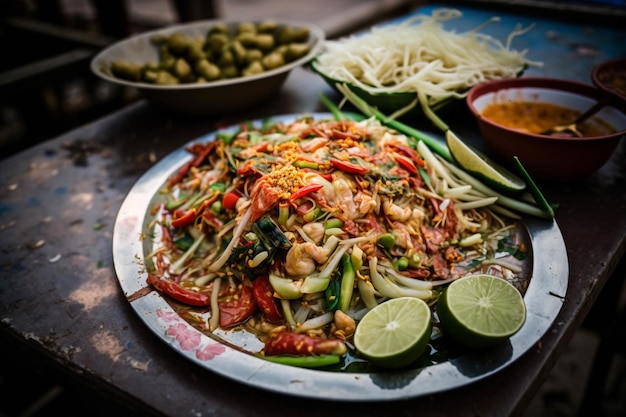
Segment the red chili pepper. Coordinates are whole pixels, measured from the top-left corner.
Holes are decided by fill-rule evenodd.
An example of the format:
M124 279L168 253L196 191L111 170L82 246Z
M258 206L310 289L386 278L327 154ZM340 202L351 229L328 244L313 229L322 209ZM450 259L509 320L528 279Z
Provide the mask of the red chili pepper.
M416 175L418 174L418 170L413 161L407 157L403 155L397 154L395 154L394 158L397 163L411 173Z
M193 159L192 166L196 167L202 164L202 163L213 150L216 146L216 142L212 141L207 143L201 144L195 144L188 148L188 151L197 156Z
M174 227L182 227L186 226L190 224L200 215L204 213L206 214L206 208L211 206L218 199L220 195L219 193L214 193L209 199L205 200L196 208L192 208L183 213L182 210L178 210L174 211L173 216L174 218L170 224ZM216 227L221 227L222 225L221 223Z
M223 198L222 205L224 209L229 210L234 210L236 207L237 202L241 197L242 196L240 192L236 190L234 190L226 193Z
M256 162L252 159L249 159L242 165L237 168L237 176L242 177L250 176L251 175L255 175L259 173Z
M363 175L370 171L368 167L353 163L332 158L331 157L330 161L335 167L345 172L359 175Z
M147 283L159 291L182 303L194 306L206 306L210 305L210 298L207 294L201 293L195 291L189 290L174 282L166 279L162 279L152 274L148 274Z
M317 191L324 187L323 186L322 184L309 184L302 187L290 196L288 200L293 201L299 198L300 198Z
M215 147L215 142L211 142L204 144L195 144L187 148L187 151L195 155L195 157L178 170L176 174L171 177L168 181L169 186L173 186L175 184L181 181L188 173L191 167L197 167L202 163Z
M182 179L186 176L190 169L193 165L194 160L190 160L182 167L171 177L169 178L168 182L168 186L172 186L182 181Z
M344 342L338 339L331 339L294 333L283 332L281 333L272 333L264 346L264 353L268 356L290 354L288 355L305 356L331 354L343 355L347 352L347 348Z
M429 198L430 201L434 211L438 214L441 214L441 211L438 200L437 200L433 198Z
M359 138L360 136L358 133L354 132L350 132L342 130L332 129L331 134L333 139L355 139L355 140Z
M402 145L394 145L394 147L405 155L416 165L421 167L425 167L426 164L424 160L419 154L417 151L410 147Z
M227 329L233 327L246 321L257 311L258 306L254 297L252 287L249 281L240 285L236 294L226 294L218 303L220 314L220 328Z
M223 226L223 221L218 218L212 210L205 210L202 214L202 222L212 227L217 230L220 230Z
M197 216L197 212L195 208L192 208L181 214L177 211L173 212L175 217L170 224L174 227L184 227L194 222Z
M278 324L284 321L283 313L278 304L278 300L273 295L274 291L269 281L269 275L264 275L257 278L253 283L253 292L255 299L263 314L270 323Z
M414 160L419 159L420 159L420 157L417 151L407 146L397 144L393 146L407 156Z
M308 129L301 133L300 138L305 139L303 138L307 138L311 136L317 137L328 138L328 135L327 135L316 127L310 127L312 128Z
M156 260L155 265L158 272L162 275L166 272L170 264L166 264L166 263L163 257L163 254L159 252L159 253L156 254Z
M262 142L258 144L257 144L254 149L258 152L266 152L268 148L269 145L268 142Z

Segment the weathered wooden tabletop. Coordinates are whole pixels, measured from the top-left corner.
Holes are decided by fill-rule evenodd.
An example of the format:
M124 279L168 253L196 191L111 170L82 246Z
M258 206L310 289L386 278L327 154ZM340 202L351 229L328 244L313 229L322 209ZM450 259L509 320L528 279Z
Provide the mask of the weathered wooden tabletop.
M537 344L513 364L494 375L467 386L426 397L379 403L341 403L306 399L271 393L235 382L189 363L144 326L121 291L113 268L112 245L113 225L120 205L136 180L155 162L186 143L222 125L263 116L326 110L318 99L320 91L337 99L336 94L315 74L306 69L296 69L281 92L259 108L241 114L213 119L196 119L172 115L142 101L0 162L0 338L17 355L5 360L41 362L87 389L95 398L106 396L136 413L169 416L291 416L397 415L402 416L498 416L519 414L528 403L586 315L626 250L626 144L622 142L610 161L596 173L580 182L564 184L540 184L549 201L559 203L556 219L566 244L570 272L568 291L557 319ZM546 62L542 69L528 71L528 75L549 75L589 82L589 73L597 62L626 54L623 31L526 18L538 22L528 45L532 57ZM475 124L462 105L451 127L480 146ZM481 21L485 12L467 13L470 27Z

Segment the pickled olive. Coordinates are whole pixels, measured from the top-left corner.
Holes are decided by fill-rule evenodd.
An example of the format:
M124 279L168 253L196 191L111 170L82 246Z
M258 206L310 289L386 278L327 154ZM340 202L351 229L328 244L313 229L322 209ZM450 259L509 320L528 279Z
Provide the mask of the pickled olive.
M157 82L158 76L158 70L148 68L143 70L142 80L148 83L149 83L153 84Z
M218 65L223 66L233 66L236 64L233 52L229 49L227 49L222 52L217 61Z
M157 75L157 78L155 84L162 85L172 85L179 84L179 80L169 72L164 70L160 70Z
M173 68L173 74L180 80L184 82L188 82L193 80L194 76L191 68L188 62L182 58L178 58Z
M249 63L256 61L263 60L264 56L262 51L258 49L248 49L247 51L246 58L246 62Z
M254 39L254 43L257 48L265 52L272 50L275 46L276 42L275 38L270 34L258 34Z
M216 23L209 28L208 33L210 35L220 33L224 34L228 34L229 32L229 28L227 24L225 23Z
M256 37L257 37L256 33L249 31L251 32L245 32L238 35L235 39L239 41L243 46L248 47L252 47L256 46Z
M187 50L187 56L190 60L195 61L205 58L206 55L204 49L204 41L201 39L194 39L193 41L189 42Z
M176 61L176 57L170 53L166 46L162 46L159 55L159 67L163 69L167 69L168 70L174 66Z
M275 32L278 28L278 23L274 21L270 20L260 22L257 27L257 32L260 33L270 33Z
M256 26L254 22L241 22L237 27L237 34L248 33L256 34Z
M242 71L242 75L253 75L261 73L264 71L263 65L258 61L254 61L247 67Z
M267 55L263 58L261 62L263 66L266 70L269 70L277 68L285 64L285 60L282 54L274 52Z
M218 53L223 50L224 47L228 44L229 40L228 35L224 33L219 32L211 34L206 38L204 46L204 50L210 51L214 53Z
M145 65L143 68L144 71L158 71L159 69L159 64L155 62L150 62L146 64Z
M225 66L221 68L221 72L222 78L234 78L240 76L240 73L238 69L235 65L228 65L230 66Z
M240 64L244 64L249 62L246 59L247 55L247 51L243 45L238 41L236 40L232 42L231 47L231 51L233 55L236 62Z
M138 81L141 79L142 71L142 66L138 64L134 64L130 62L126 61L117 61L112 63L111 67L111 71L114 76L124 79L132 81Z
M281 30L278 36L278 43L285 44L295 42L303 42L307 40L309 35L309 29L307 28L290 27L286 27L282 30Z
M205 59L202 59L197 62L195 66L195 71L202 77L208 81L213 80L220 78L221 74L220 68L216 65L212 63Z
M292 43L287 46L284 55L287 61L293 61L299 58L305 56L309 52L311 48L308 44L304 43Z
M167 42L168 50L175 54L180 55L185 53L187 49L189 42L188 38L184 35L180 33L173 33L169 38Z

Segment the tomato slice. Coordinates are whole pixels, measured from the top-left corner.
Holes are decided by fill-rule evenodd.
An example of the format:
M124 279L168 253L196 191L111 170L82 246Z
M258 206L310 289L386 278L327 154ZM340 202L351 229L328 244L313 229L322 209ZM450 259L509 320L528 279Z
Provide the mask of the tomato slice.
M245 322L257 311L258 306L254 297L252 286L249 281L245 281L238 289L236 293L229 292L226 296L222 296L218 304L220 315L220 327L224 329L230 328Z
M270 283L268 275L263 275L255 280L253 283L253 291L254 297L265 318L271 323L277 324L278 323L282 323L284 319L283 313L278 303L278 300L273 296L274 290Z
M229 192L224 195L222 204L223 204L224 209L230 210L234 210L236 207L237 202L241 197L241 193L235 190Z

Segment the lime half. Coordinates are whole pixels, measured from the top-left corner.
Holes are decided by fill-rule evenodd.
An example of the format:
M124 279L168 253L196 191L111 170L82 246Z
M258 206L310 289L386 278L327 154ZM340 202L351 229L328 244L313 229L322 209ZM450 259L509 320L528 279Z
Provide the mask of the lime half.
M431 311L426 302L418 298L406 297L401 297L389 300L372 308L362 319L357 326L354 337L354 343L358 354L367 359L374 365L386 368L400 368L408 365L417 360L426 350L431 334Z
M451 283L443 292L437 304L437 313L445 334L466 347L477 348L485 347L499 343L509 338L520 330L526 319L526 307L522 296L515 286L502 278L484 274L479 274L461 278Z
M487 185L496 190L508 195L514 195L519 194L526 189L526 183L520 178L510 171L493 161L485 155L465 143L455 134L451 130L446 130L446 141L452 157L457 164L466 171L481 180Z

